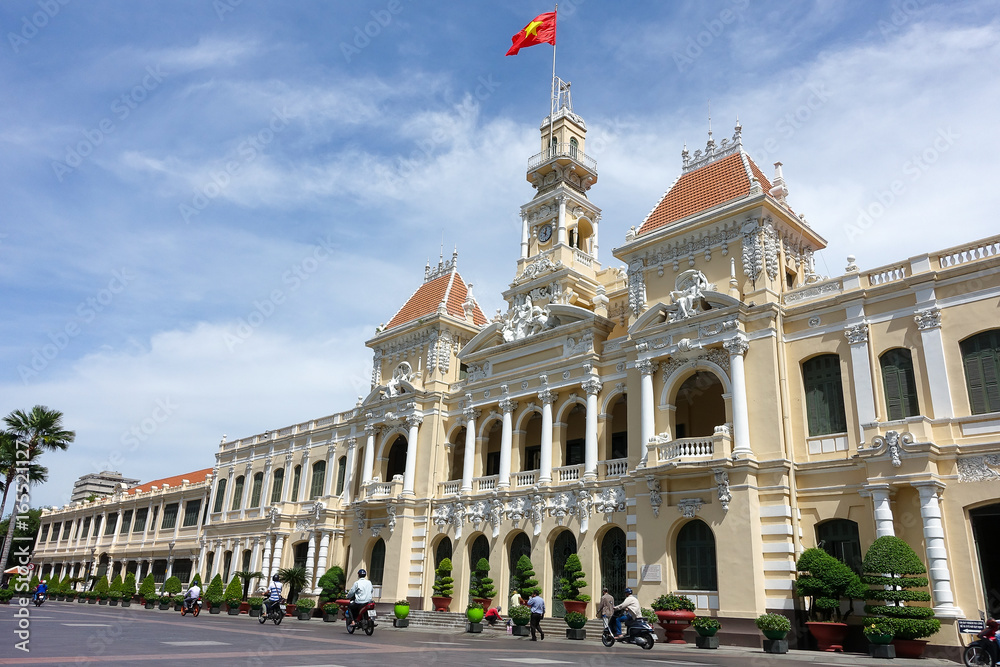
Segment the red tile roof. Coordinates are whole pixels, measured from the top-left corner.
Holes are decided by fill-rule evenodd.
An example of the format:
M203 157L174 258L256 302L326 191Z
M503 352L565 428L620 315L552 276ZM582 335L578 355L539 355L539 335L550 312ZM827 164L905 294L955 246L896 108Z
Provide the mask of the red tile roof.
M457 271L453 269L423 283L389 322L385 327L389 329L409 323L420 318L436 313L443 302L447 313L464 321L465 317L463 305L468 295L468 287ZM476 302L473 311L473 323L478 326L487 325L487 320Z
M204 481L212 472L212 468L205 469L151 481L128 489L125 494L134 494L149 491L154 485L161 489L167 484L172 488L181 486L182 480L186 479L192 484Z
M748 195L751 187L750 174L758 180L765 194L772 186L761 170L746 153L741 150L733 154L683 174L664 195L637 232L641 235L674 222Z

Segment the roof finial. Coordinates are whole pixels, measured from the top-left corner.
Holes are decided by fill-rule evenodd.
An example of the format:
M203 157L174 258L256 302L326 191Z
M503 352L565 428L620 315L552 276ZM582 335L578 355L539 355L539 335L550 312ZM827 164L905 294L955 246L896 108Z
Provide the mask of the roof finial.
M708 100L708 141L706 147L706 152L710 155L714 152L715 144L711 127L711 113L710 100Z

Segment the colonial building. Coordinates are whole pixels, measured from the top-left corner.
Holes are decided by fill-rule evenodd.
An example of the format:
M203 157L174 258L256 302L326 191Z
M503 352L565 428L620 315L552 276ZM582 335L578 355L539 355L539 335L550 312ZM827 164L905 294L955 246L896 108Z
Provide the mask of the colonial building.
M793 593L796 557L818 544L855 567L876 536L895 534L911 544L928 566L934 609L945 625L933 643L956 644L954 618L1000 612L1000 564L987 556L1000 548L1000 318L1000 236L931 252L865 271L850 260L842 276L819 276L812 258L826 241L792 206L779 162L768 176L743 149L741 131L682 157L679 177L611 254L627 268L603 267L599 260L601 209L590 199L598 165L586 152L587 129L561 84L559 100L540 125L540 152L528 160L526 176L535 194L521 209L520 255L505 299L509 311L488 320L458 270L457 254L425 269L423 283L366 345L374 352L371 393L345 412L220 444L213 469L111 498L45 512L36 558L48 569L146 561L162 577L183 558L204 575L299 565L308 570L311 590L327 567L367 568L383 600L405 599L428 609L436 564L447 555L454 561L455 596L464 602L473 563L486 556L502 596L508 589L513 561L529 554L556 615L562 611L552 596L567 554L579 553L594 596L602 583L619 596L630 585L646 605L660 593L679 592L695 598L700 613L748 620L767 610L790 612L800 606ZM110 526L115 527L81 539L80 522ZM140 510L151 520L136 528Z

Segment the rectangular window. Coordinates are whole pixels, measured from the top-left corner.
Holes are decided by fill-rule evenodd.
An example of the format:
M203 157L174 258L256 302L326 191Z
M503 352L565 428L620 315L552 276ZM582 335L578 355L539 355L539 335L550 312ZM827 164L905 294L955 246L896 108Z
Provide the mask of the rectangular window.
M296 466L294 469L290 500L293 502L297 502L301 473L301 466Z
M346 457L341 457L338 462L338 472L335 495L339 496L343 493L346 473Z
M226 479L220 479L217 486L215 502L213 511L217 513L222 511L224 506L226 485Z
M179 508L178 503L172 503L165 506L164 509L163 518L161 526L161 530L175 527Z
M52 524L52 542L58 542L62 526L62 522L57 522Z
M847 426L839 356L835 354L827 354L815 357L802 364L804 389L806 400L808 431L810 436L815 436L846 432Z
M273 478L271 498L271 503L277 503L281 501L284 473L284 469L279 469L274 472Z
M85 517L84 519L83 526L81 534L81 539L85 539L89 536L91 521L91 517Z
M183 523L183 527L188 527L197 525L198 517L201 507L201 499L196 499L187 502L186 505Z
M253 478L249 507L255 508L260 506L263 482L263 473L256 473Z
M45 524L41 526L38 541L43 542L47 541L50 528L50 524Z
M540 467L540 446L525 447L525 461L522 470L538 470Z
M121 528L118 534L128 534L132 520L133 514L133 510L127 510L123 515L123 519L121 524Z
M315 463L312 469L312 473L310 491L310 499L315 499L322 495L325 482L325 470L326 466L325 461Z
M233 489L233 497L231 506L231 510L237 510L241 509L243 490L244 492L244 476L240 476L236 478Z
M108 517L105 518L104 536L113 535L117 522L118 514L117 512L106 516Z
M567 441L566 446L566 457L565 466L584 464L585 443L585 439L576 439Z
M500 458L500 452L492 452L487 454L486 469L486 476L497 475L499 474Z
M132 532L141 532L145 530L148 512L148 508L142 508L136 511L135 520L133 524Z
M628 456L628 433L626 432L613 433L611 437L611 460L627 458Z

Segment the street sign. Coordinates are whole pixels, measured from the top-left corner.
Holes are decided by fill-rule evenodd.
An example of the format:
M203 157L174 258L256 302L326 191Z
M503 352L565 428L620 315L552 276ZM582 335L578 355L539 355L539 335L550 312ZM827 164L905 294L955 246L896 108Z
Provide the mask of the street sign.
M985 626L984 622L981 620L973 620L963 619L957 621L959 634L968 634L975 635L984 630Z

